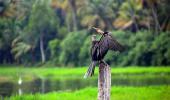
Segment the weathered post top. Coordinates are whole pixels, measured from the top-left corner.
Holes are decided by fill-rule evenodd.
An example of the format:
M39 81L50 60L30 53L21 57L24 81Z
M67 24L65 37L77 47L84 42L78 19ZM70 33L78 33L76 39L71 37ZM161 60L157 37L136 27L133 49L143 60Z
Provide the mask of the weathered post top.
M98 100L110 100L110 96L111 82L111 73L109 65L103 62L100 62L99 64L99 68L98 83Z

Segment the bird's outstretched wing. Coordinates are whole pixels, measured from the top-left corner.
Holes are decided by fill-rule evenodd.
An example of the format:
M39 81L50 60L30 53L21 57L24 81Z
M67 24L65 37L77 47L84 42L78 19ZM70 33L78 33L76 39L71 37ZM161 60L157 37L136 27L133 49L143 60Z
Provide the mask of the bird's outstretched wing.
M124 50L124 46L123 46L112 36L110 35L112 34L107 34L104 36L102 36L99 43L101 50L102 51L110 50L122 52Z

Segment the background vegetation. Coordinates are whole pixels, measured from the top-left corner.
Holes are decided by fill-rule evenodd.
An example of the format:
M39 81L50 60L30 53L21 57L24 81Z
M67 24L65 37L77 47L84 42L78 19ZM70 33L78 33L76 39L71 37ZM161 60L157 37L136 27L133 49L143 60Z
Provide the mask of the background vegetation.
M77 0L29 0L31 1L23 0L6 0L0 2L0 64L23 64L27 65L44 64L44 63L53 65L66 66L77 66L88 65L90 62L90 46L91 44L90 35L96 33L89 28L93 26L99 27L105 30L111 31L116 38L127 48L125 52L121 54L112 52L107 55L106 60L109 64L116 65L121 65L125 66L134 65L170 65L170 51L169 47L170 35L170 27L169 14L170 8L167 0L159 0L155 1L151 0L108 0L104 1L100 0L83 0L85 1Z
M170 2L167 0L0 0L0 99L4 100L47 100L45 99L55 100L75 100L79 99L84 100L93 100L97 98L97 85L98 67L93 78L83 79L83 76L87 69L87 67L90 63L91 35L96 32L90 28L92 27L98 27L105 31L110 31L117 40L126 47L126 50L122 53L110 51L105 58L106 62L112 67L112 80L111 99L122 100L170 100L169 90L170 88L170 41ZM124 66L128 66L125 69ZM99 40L100 36L97 37Z

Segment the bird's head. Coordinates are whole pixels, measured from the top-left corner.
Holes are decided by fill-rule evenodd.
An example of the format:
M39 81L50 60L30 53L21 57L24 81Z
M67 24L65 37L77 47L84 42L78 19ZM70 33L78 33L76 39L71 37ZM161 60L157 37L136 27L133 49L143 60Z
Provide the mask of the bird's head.
M91 27L95 30L96 30L97 33L101 34L105 33L100 29L95 27Z

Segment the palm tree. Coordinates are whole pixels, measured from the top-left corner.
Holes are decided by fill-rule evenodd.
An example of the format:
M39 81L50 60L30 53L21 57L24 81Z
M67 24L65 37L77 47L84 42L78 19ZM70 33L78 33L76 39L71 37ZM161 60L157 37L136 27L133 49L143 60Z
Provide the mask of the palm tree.
M115 17L114 10L114 6L110 4L118 4L113 0L109 0L105 1L101 0L86 0L88 1L81 2L81 6L78 9L78 14L81 19L81 25L85 27L90 27L94 26L106 29L107 28L112 28L112 21L113 21Z
M117 19L115 20L114 25L117 28L124 29L128 29L126 28L132 27L132 29L131 30L135 32L139 29L139 28L144 27L149 29L151 20L151 15L150 17L147 13L147 11L143 10L143 8L142 1L140 0L129 0L124 2L123 2L120 7L119 10L118 14L119 12L119 14Z
M20 60L19 59L22 55L27 53L27 52L31 50L32 46L31 48L31 45L28 44L21 41L20 42L20 37L19 37L15 39L14 39L12 43L12 48L11 52L13 53L16 60Z
M61 1L57 0L52 0L51 5L57 9L58 8L60 8L64 11L66 15L66 20L65 18L68 30L68 32L73 31L77 31L78 29L78 24L77 9L77 4L75 4L79 1L83 1L81 0L75 0L77 1L73 0L59 0Z

